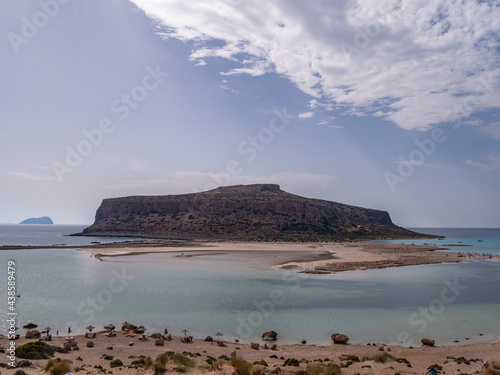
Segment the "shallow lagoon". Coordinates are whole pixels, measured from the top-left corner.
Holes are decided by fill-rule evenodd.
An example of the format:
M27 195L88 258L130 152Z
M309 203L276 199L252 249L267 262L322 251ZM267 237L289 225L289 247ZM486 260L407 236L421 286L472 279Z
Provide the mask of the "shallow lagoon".
M270 266L304 255L296 253L254 253L244 252L207 254L191 257L178 257L178 253L150 254L137 256L105 257L101 263L85 252L66 250L17 250L0 252L0 259L3 265L10 259L16 260L18 281L18 327L32 321L44 327L48 325L62 334L71 326L73 333L83 333L89 323L99 328L109 323L117 325L125 321L145 325L150 333L168 328L173 335L182 335L181 331L186 328L198 339L222 331L224 339L257 340L263 332L272 329L279 332L279 343L297 343L304 338L311 344L329 344L332 332L342 332L349 336L352 343L372 342L409 345L416 344L423 337L435 338L438 345L492 341L500 332L500 262L482 260L460 264L446 264L346 272L328 275L299 274L292 271L275 270ZM2 331L6 332L6 308L2 305L0 311L2 318ZM2 273L0 282L6 286L6 273Z

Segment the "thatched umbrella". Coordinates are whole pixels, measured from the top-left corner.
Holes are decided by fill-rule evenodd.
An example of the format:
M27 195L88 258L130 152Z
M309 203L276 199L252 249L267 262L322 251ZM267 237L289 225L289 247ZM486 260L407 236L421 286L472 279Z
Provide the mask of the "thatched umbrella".
M223 336L223 334L219 332L218 331L215 335L219 337Z
M86 329L90 331L88 332L92 332L92 331L95 327L91 325L89 326L87 326Z
M112 324L109 324L105 326L104 325L104 329L107 331L111 331L115 330L116 327Z
M185 334L185 337L187 337L187 334L189 331L185 329L181 331Z

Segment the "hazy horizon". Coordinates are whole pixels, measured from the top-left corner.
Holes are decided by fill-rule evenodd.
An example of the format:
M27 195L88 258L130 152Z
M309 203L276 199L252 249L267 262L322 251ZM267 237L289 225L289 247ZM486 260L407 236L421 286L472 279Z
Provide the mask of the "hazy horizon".
M275 183L288 193L387 211L396 225L412 228L500 228L500 140L500 8L497 3L472 1L462 3L358 0L321 1L162 0L101 1L97 0L21 0L0 3L1 58L0 127L1 156L0 223L17 223L31 217L49 216L57 224L93 223L95 212L103 199L131 195L163 195L199 192L223 185Z

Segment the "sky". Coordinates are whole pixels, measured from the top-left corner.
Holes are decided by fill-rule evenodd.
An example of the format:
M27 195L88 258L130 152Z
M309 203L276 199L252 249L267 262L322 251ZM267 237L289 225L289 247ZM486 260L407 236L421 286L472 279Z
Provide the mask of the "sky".
M276 183L289 193L388 211L396 224L407 227L500 227L500 1L291 0L18 0L0 2L0 223L17 223L29 217L50 216L56 224L91 224L100 202L106 198L135 195L161 195L200 192L224 185Z

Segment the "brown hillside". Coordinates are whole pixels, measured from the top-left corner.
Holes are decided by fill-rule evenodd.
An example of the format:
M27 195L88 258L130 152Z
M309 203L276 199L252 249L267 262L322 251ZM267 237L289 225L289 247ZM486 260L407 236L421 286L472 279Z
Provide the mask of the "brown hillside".
M97 210L94 224L84 230L82 235L154 237L161 238L198 239L218 239L248 241L338 241L354 239L411 238L424 236L394 225L388 213L384 211L362 208L324 200L305 198L282 191L278 185L269 184L220 187L209 191L191 194L158 196L135 196L109 199L105 199Z

